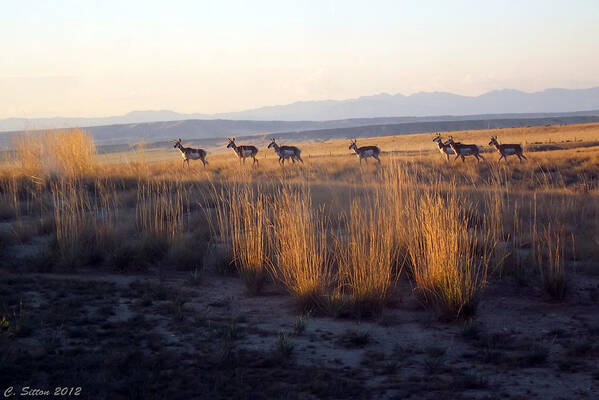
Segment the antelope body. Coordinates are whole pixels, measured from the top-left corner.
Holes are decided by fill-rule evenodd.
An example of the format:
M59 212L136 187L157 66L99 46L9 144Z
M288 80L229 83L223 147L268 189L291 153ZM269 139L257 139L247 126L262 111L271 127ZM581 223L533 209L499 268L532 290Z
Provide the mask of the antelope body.
M276 144L275 139L271 139L271 143L268 146L268 148L273 148L279 157L279 163L283 165L286 159L291 159L293 163L297 160L303 163L303 161L301 158L301 151L298 147L294 146L280 146Z
M450 137L446 143L450 145L452 149L456 154L456 158L453 160L456 160L461 157L464 163L466 156L474 156L479 163L481 159L485 160L483 156L480 153L480 147L477 145L467 144L463 144L459 142L454 142L453 137Z
M369 146L357 147L357 142L355 138L351 143L348 149L351 150L353 149L360 159L360 163L362 163L362 159L368 160L369 157L374 157L380 164L381 162L379 158L380 150L377 146Z
M501 156L500 155L499 162L503 158L507 163L507 155L516 155L522 163L522 159L527 160L527 159L523 154L523 147L519 144L499 144L496 136L490 138L489 146L495 146L499 152Z
M438 146L440 153L446 155L447 159L448 162L449 160L449 156L455 154L455 153L451 147L448 143L450 141L444 142L442 140L441 134L437 134L433 140L433 142L436 142Z
M208 164L206 157L207 154L205 150L201 149L198 149L187 147L182 146L180 137L179 139L174 141L174 148L178 148L180 150L183 160L183 166L186 162L189 168L189 159L197 160L201 160L204 167Z
M259 163L256 157L258 150L255 146L251 145L243 145L237 146L235 143L235 138L228 138L229 144L228 142L227 148L231 148L235 151L239 158L241 164L241 159L245 163L246 158L250 157L253 158L253 164Z

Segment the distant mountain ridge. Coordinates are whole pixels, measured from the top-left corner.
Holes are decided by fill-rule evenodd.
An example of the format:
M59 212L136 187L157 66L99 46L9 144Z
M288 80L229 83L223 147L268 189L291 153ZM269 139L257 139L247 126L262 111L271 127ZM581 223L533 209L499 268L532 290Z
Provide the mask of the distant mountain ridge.
M269 144L270 139L274 136L283 143L300 144L306 142L320 142L337 139L364 138L399 135L417 133L479 130L488 128L497 129L515 127L553 125L595 123L599 122L599 111L594 115L579 115L572 113L560 116L553 114L542 116L526 118L519 114L511 117L505 115L497 119L476 119L480 116L472 116L472 119L460 118L437 120L429 118L413 118L410 122L388 123L307 130L280 132L274 134L254 134L237 136L238 140L246 144L252 144L262 148ZM196 138L183 135L183 140L186 145L202 147L210 152L221 152L226 151L226 141L221 137ZM130 145L115 142L109 143L104 141L98 148L103 153L130 150ZM146 144L146 148L159 148L165 150L172 150L172 136L169 140L157 140ZM531 116L536 114L525 114ZM2 143L0 139L0 149Z
M168 110L148 111L134 111L124 115L98 118L10 118L0 120L0 131L10 131L74 127L85 127L165 121L178 121L194 119L214 120L219 119L258 121L324 121L363 118L398 117L416 117L446 115L457 116L485 114L538 113L561 113L599 109L599 87L585 89L551 89L530 93L509 89L493 91L477 96L465 96L444 92L421 92L407 96L400 94L391 95L386 93L345 100L302 101L284 105L267 106L244 111L213 114L183 114Z
M235 136L246 141L264 141L273 136L281 139L298 141L325 140L332 138L366 137L394 135L423 132L481 129L492 129L517 126L557 124L574 124L599 122L599 110L591 111L564 113L493 114L462 116L404 117L369 118L322 121L274 121L222 120L193 120L124 124L90 127L84 128L91 134L98 145L119 148L143 141L147 143L170 142L177 138L182 138L187 144L192 143L201 146L222 146L227 136ZM13 137L21 132L15 131L0 134L0 150L10 149Z
M225 114L227 118L236 119L325 120L351 118L367 118L405 116L451 115L456 116L486 114L529 113L552 113L590 110L599 109L599 87L587 89L548 89L540 92L528 93L515 90L501 90L489 92L479 96L472 97L443 92L422 92L407 96L400 94L393 95L381 94L340 101L317 101L301 102L280 106L270 106L242 112Z

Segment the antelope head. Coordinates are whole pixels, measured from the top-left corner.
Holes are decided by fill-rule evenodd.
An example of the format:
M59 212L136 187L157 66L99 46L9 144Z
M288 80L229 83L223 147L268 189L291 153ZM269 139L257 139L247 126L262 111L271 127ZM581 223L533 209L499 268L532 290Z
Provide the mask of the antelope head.
M181 140L179 137L179 139L174 141L174 148L180 147L182 146L181 144Z
M356 139L352 139L354 140L351 140L351 143L348 149L350 150L355 149L353 150L357 149L357 143Z
M442 141L441 135L440 133L436 133L438 134L433 138L433 142L441 143Z
M490 141L488 145L491 146L491 145L495 145L495 146L499 144L497 140L497 137L496 136L492 136Z
M235 148L235 137L231 138L227 138L228 141L227 148Z
M267 148L271 148L276 146L276 143L274 138L271 138L271 142L270 143L267 147Z

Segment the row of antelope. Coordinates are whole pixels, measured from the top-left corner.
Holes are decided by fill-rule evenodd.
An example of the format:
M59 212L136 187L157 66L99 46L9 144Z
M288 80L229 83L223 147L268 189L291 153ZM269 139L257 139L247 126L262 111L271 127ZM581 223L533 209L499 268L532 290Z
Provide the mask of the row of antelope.
M275 152L279 157L279 164L284 165L285 160L290 160L294 163L297 161L303 163L301 156L301 150L295 146L279 146L273 138L267 148L273 148ZM180 138L174 141L174 148L178 148L180 151L183 159L183 163L189 165L189 160L201 160L205 168L208 163L206 159L207 153L204 149L199 149L182 146L182 141ZM246 158L253 158L253 164L259 164L258 160L256 156L258 152L258 147L251 145L236 145L235 138L227 138L228 142L227 147L233 149L239 158L241 164L241 160L245 163Z
M444 142L439 132L433 139L433 142L436 142L441 153L446 155L448 162L450 159L450 155L456 155L455 160L461 158L464 163L466 156L474 156L479 162L486 159L480 154L480 146L473 144L466 144L454 141L453 136L450 136L448 140ZM500 154L499 162L503 158L507 163L507 157L511 155L516 155L520 161L528 159L523 154L523 147L519 144L500 144L496 136L492 136L488 145L490 146L494 146Z
M446 156L448 161L450 160L450 155L456 155L455 160L461 158L464 163L466 156L474 156L479 162L486 159L480 153L480 146L473 144L466 144L459 142L455 142L451 135L445 143L439 133L433 138L433 142L437 143L440 152ZM279 146L273 138L267 148L272 148L279 157L278 163L284 166L285 160L290 160L295 164L296 161L303 163L301 156L301 149L296 146ZM494 146L501 155L499 161L503 158L507 163L507 156L512 155L516 155L520 161L528 159L523 154L523 147L519 144L500 144L496 136L492 136L488 146ZM189 165L189 160L201 160L205 168L208 163L206 159L207 153L204 149L184 147L180 138L174 141L174 147L179 149L183 158L183 163ZM237 145L234 138L227 138L228 142L226 147L233 149L239 158L240 163L251 157L253 160L253 164L259 164L257 157L258 147L251 145ZM358 147L356 139L353 139L348 149L353 150L359 158L361 164L363 159L367 162L370 157L381 163L379 156L381 152L380 148L376 146L366 146Z

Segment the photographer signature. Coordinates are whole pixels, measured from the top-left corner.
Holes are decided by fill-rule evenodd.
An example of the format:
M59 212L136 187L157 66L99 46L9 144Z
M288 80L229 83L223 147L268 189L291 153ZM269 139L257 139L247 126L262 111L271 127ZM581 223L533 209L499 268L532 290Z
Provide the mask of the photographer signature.
M7 398L18 395L19 396L79 396L82 391L82 387L56 387L54 391L34 388L27 386L22 387L20 391L15 390L14 386L10 386L3 391L3 396Z

